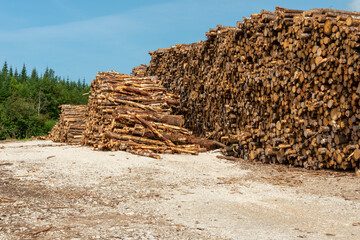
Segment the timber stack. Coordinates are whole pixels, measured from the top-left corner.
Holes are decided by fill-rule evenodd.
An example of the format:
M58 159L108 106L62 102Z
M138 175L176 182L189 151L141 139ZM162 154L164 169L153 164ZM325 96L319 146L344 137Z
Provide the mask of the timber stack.
M81 144L83 133L85 129L85 123L87 119L88 114L87 113L87 105L61 105L61 113L59 118L59 122L55 125L49 134L47 138L55 142L62 142L70 144Z
M142 64L139 66L137 66L132 69L132 75L136 76L137 77L145 77L146 75L147 65Z
M360 120L360 83L359 79L360 67L360 13L329 9L294 10L277 7L274 12L262 11L238 22L236 27L219 26L206 33L207 40L191 44L183 44L150 52L151 59L146 75L158 76L162 84L172 93L180 95L181 103L178 112L185 116L185 126L199 134L231 145L235 156L264 162L283 163L310 168L353 169L359 167L360 152L359 148L360 140L359 124Z
M91 84L91 94L88 101L89 111L89 118L84 135L83 144L91 146L99 150L112 150L110 151L122 150L136 154L156 158L160 158L159 153L182 153L197 154L208 149L215 147L216 143L203 139L194 137L191 131L183 127L184 117L180 115L172 115L171 113L177 109L180 103L179 96L173 94L167 93L166 89L159 84L159 80L155 77L139 77L119 73L112 71L110 72L99 72L95 79Z

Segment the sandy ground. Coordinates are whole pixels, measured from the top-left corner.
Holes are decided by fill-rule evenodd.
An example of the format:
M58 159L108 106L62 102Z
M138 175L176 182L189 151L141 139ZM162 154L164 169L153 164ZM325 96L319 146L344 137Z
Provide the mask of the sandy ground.
M323 171L310 171L282 166L263 165L246 162L233 162L216 158L217 152L205 153L198 156L186 155L164 155L160 160L132 155L124 152L97 152L85 147L70 146L46 141L16 142L0 143L0 239L208 239L360 239L360 178L351 173Z

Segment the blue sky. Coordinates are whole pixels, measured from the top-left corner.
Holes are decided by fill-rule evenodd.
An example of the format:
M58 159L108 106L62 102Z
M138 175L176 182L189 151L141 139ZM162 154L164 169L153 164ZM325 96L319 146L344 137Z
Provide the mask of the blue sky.
M20 69L25 62L29 73L34 66L42 73L47 66L54 69L57 75L68 77L72 80L85 78L87 82L92 81L98 71L114 70L125 73L130 73L133 67L142 64L147 64L150 59L148 52L161 48L168 47L177 43L190 43L205 39L204 33L218 24L232 26L244 16L259 12L263 9L273 11L276 6L306 10L312 8L329 8L360 11L360 0L304 0L298 1L248 0L138 0L131 1L113 0L11 0L0 0L0 65L6 60L8 64Z

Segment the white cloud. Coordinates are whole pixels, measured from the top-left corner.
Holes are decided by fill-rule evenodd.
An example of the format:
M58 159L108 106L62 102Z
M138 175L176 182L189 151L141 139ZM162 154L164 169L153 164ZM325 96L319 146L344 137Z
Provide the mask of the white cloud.
M238 13L242 9L252 12L256 12L243 6L246 1L224 0L177 0L155 5L149 5L117 14L79 21L61 24L12 30L0 30L0 63L3 61L1 57L6 58L10 63L21 67L24 62L31 67L35 66L39 68L49 66L53 68L62 76L70 75L71 79L76 79L85 75L87 79L92 79L97 70L115 69L122 72L129 73L133 67L141 63L146 63L149 59L148 51L152 51L158 48L168 47L177 43L186 43L195 42L206 37L204 33L210 28L215 28L217 24L231 25L235 27L236 21L246 14Z
M0 38L12 41L24 41L35 40L56 39L71 40L83 37L89 36L93 36L98 35L98 36L111 34L111 32L116 32L120 29L127 31L131 30L133 28L137 28L140 26L134 21L130 21L126 18L120 15L121 16L108 16L82 21L63 24L59 25L38 27L29 28L12 31L10 30L4 31L0 31Z
M350 3L349 8L350 6L350 10L355 11L360 11L360 0L354 0Z
M213 20L221 15L224 16L229 10L233 11L243 4L239 3L234 4L232 0L225 0L221 2L214 0L200 0L196 1L190 0L172 1L138 8L116 15L111 15L80 21L48 26L35 27L15 30L4 30L0 31L0 42L9 41L18 41L20 42L32 40L38 40L42 41L47 40L78 40L90 37L93 38L109 37L114 39L114 36L128 36L132 34L150 33L152 34L161 33L165 30L174 31L174 27L183 27L191 23L193 27L200 22L209 21L209 16L214 15ZM216 24L224 24L220 22L218 22L210 27L216 27ZM235 26L235 20L231 25ZM233 5L237 7L228 8Z

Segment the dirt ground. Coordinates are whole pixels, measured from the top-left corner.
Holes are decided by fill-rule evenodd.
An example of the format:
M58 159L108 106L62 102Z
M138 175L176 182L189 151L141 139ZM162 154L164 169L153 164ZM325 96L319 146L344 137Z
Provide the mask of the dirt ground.
M97 152L85 147L70 146L46 141L0 143L0 239L180 239L360 239L360 178L349 172L313 171L276 165L265 165L246 162L233 162L216 158L219 152L204 153L197 156L187 155L164 155L160 160L132 155L124 152Z

